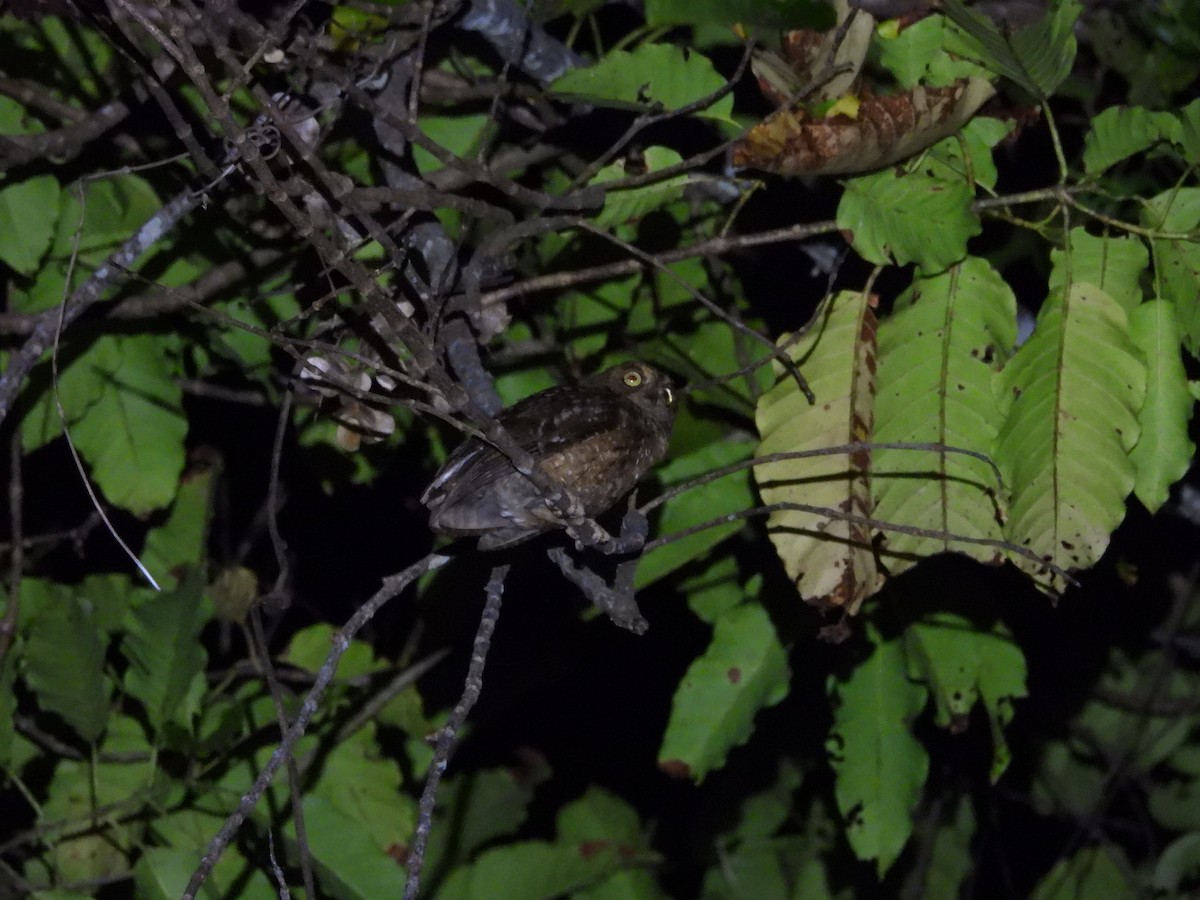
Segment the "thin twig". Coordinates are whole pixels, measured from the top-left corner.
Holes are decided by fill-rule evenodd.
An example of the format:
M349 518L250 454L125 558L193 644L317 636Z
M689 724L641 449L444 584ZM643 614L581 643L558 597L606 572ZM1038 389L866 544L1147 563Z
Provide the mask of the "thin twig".
M471 658L462 696L442 729L438 732L435 753L427 774L426 783L419 805L419 816L407 863L408 874L404 894L405 900L417 900L420 876L430 832L438 787L456 743L457 735L481 693L483 672L492 637L500 612L505 579L509 570L508 564L493 568L486 590L486 601L475 638Z
M297 743L303 735L335 674L342 655L348 650L353 639L385 603L426 572L439 567L449 561L448 557L431 553L401 572L385 579L382 587L355 612L343 627L333 635L331 649L293 723L236 809L209 843L199 865L191 877L181 900L194 900L226 848L236 835L250 812L258 803L284 760L291 756Z

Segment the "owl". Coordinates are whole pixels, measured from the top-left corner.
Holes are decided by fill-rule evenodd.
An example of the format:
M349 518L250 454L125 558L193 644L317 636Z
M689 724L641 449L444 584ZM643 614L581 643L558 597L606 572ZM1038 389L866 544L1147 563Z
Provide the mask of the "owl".
M555 387L525 399L500 413L497 420L548 476L565 487L580 504L585 515L594 518L609 509L637 483L666 453L675 413L671 379L653 367L635 360L606 370L573 387ZM520 474L504 454L484 441L470 437L451 454L420 499L430 511L430 527L438 532L459 536L479 536L478 547L484 551L511 546L561 525L533 482Z

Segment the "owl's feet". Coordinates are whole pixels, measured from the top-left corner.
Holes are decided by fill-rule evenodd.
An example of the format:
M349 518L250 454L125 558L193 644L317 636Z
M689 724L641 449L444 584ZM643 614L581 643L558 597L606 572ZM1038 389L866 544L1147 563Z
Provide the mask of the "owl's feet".
M592 549L609 556L619 556L639 553L647 540L649 533L649 523L646 515L635 507L632 494L629 507L622 520L620 534L615 537L609 534L601 525L589 519L585 523L585 529L568 528L568 532L575 540L576 550Z

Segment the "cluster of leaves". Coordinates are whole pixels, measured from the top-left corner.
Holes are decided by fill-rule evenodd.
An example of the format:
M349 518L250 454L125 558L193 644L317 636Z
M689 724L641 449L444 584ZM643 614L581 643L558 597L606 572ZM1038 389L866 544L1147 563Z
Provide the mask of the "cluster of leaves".
M877 880L904 896L950 897L974 888L1001 777L1067 849L1032 860L1009 891L1047 897L1186 894L1200 870L1200 721L1195 584L1158 573L1138 589L1169 611L1120 643L1080 631L1097 674L1051 729L1018 731L1038 648L989 595L1026 589L998 565L1009 560L1044 592L1100 562L1130 503L1161 510L1195 451L1186 431L1194 397L1180 349L1200 358L1200 102L1176 102L1198 73L1185 3L1116 12L1058 0L1030 22L996 22L955 0L935 12L879 21L845 3L648 1L643 23L596 1L553 4L548 31L513 4L347 4L261 25L239 12L230 23L114 0L113 19L0 17L0 259L5 309L0 411L10 443L10 575L0 639L0 804L13 810L0 837L0 890L66 899L113 885L142 897L181 896L215 834L271 757L334 643L344 652L308 729L206 881L212 895L273 896L314 877L322 895L369 898L397 893L421 814L416 797L432 753L424 738L442 724L415 681L442 657L418 636L397 655L277 610L279 600L305 597L279 534L298 540L304 510L278 517L280 450L259 446L261 515L235 541L212 536L225 471L197 446L199 399L279 410L284 456L300 456L333 494L401 470L431 473L453 425L486 430L482 410L636 354L691 382L652 500L654 535L638 562L635 584L645 597L683 598L704 646L676 672L657 672L674 697L656 736L659 770L704 787L738 765L738 746L771 757L769 786L759 772L688 859L648 827L644 800L596 784L539 818L536 800L557 775L543 763L452 771L439 796L421 885L435 897L847 897ZM22 465L65 445L64 428L103 509L116 510L161 593L97 563L63 565L71 539L96 547L95 525L33 515L23 494L53 508L63 486L22 483ZM740 257L756 246L841 235L854 257L805 329L773 335L766 321L800 322L794 286L760 297ZM789 175L837 173L835 218L754 231L755 190L769 206L790 187L722 168L727 141L738 164ZM779 108L763 117L742 109L729 75L748 68L733 23L764 35L790 27L792 77L761 55L752 69ZM795 613L802 599L852 619L830 675L807 689L798 675L816 627ZM941 776L946 735L985 733L988 759L960 776L980 792ZM816 704L830 721L816 747L791 747L783 735ZM948 551L974 558L971 578L994 587L967 591L928 558ZM429 601L457 599L456 562L417 586ZM1046 182L1006 193L1005 158L1011 152ZM1118 795L1151 834L1128 838L1111 807ZM1034 259L1035 283L1019 276L1014 257ZM1037 318L1020 338L1020 308Z

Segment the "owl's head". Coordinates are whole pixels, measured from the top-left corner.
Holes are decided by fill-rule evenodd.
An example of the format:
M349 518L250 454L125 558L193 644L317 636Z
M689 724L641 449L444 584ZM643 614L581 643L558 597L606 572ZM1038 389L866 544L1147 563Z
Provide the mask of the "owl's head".
M591 383L633 400L642 406L670 409L672 416L676 396L673 390L674 385L670 377L648 364L638 361L630 361L605 370L589 379Z

